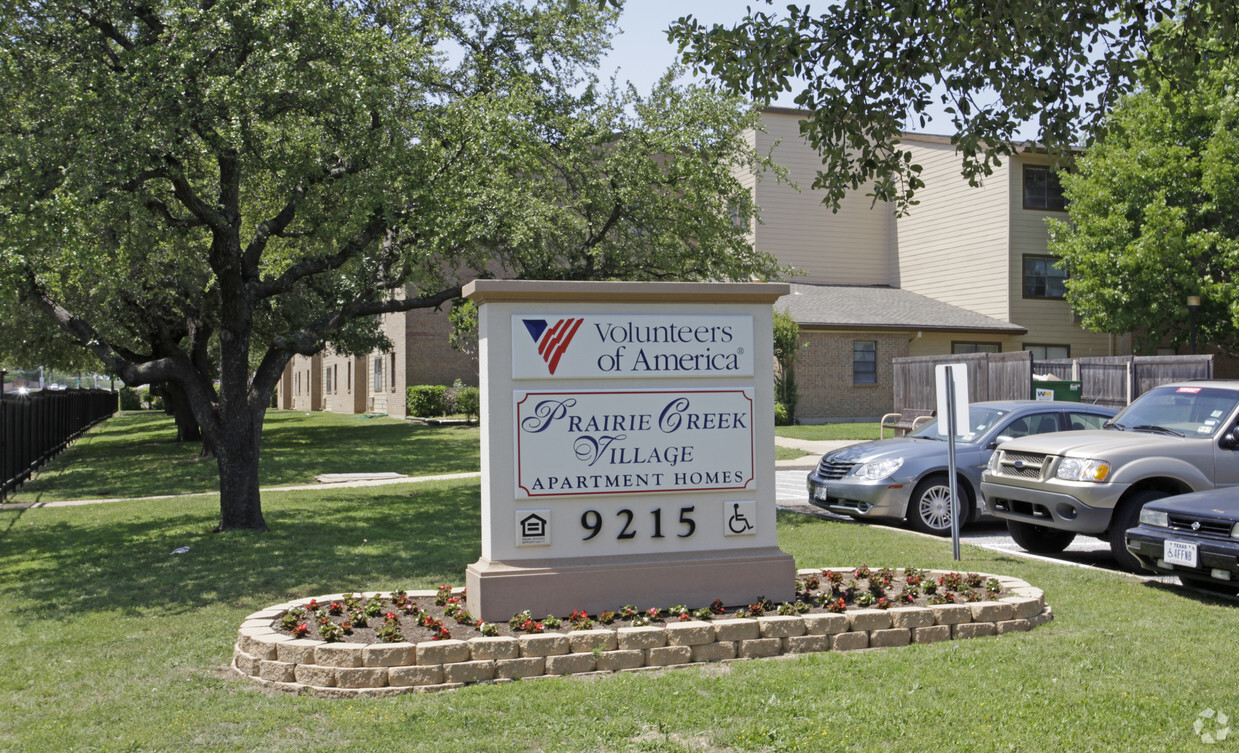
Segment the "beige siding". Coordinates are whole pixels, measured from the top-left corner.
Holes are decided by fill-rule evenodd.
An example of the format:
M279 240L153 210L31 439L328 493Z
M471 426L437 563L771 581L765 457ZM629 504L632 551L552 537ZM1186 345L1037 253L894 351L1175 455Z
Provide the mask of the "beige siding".
M821 163L819 155L805 143L799 132L798 115L769 113L764 116L766 131L756 134L755 147L764 155L779 141L773 152L774 161L788 168L789 177L801 190L774 179L773 175L764 175L755 187L762 222L756 227L754 247L776 256L784 264L805 272L797 281L819 283L885 285L893 283L894 269L891 239L894 222L888 206L870 207L870 200L858 192L846 199L837 214L821 204L821 193L810 188Z
M1014 169L1009 171L1009 189L1011 239L1009 260L1010 320L1028 329L1028 334L1020 339L1019 350L1027 344L1046 345L1069 345L1071 357L1114 355L1109 335L1088 332L1079 327L1066 300L1023 298L1023 259L1025 255L1047 255L1049 238L1046 220L1050 218L1066 220L1066 212L1023 208L1023 165L1048 165L1048 159L1039 155L1021 155L1013 161Z
M959 307L1000 319L1007 319L1009 288L1006 260L1008 244L1007 213L1008 209L1006 167L1001 168L980 187L971 187L960 173L961 158L949 143L910 137L903 142L914 154L914 162L921 165L926 186L917 192L918 205L897 223L898 265L898 286Z

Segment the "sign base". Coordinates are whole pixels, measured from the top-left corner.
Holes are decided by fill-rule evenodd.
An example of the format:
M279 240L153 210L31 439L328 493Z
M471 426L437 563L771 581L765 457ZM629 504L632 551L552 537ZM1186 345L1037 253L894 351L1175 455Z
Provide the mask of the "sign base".
M551 614L564 618L573 610L582 609L592 615L630 604L641 610L682 604L694 609L710 605L716 598L729 606L747 605L763 596L777 603L794 599L795 565L792 557L775 547L747 549L741 552L708 552L536 560L509 563L480 559L465 570L469 612L489 622L505 622L517 612L528 609L535 618Z

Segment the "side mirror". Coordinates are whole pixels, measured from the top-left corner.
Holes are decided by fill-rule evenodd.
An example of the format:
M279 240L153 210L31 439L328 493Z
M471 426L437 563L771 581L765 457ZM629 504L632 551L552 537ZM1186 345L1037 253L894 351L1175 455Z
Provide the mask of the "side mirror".
M1223 434L1220 442L1220 446L1227 449L1234 449L1239 446L1239 425L1235 425L1230 431Z
M1015 437L1008 435L1000 435L994 439L990 446L991 449L995 449L1001 444L1008 441L1015 439Z

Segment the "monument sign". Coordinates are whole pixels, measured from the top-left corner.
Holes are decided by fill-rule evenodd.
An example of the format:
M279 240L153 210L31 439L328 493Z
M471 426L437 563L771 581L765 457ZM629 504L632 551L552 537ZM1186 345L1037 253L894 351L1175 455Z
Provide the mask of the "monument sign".
M539 615L585 609L591 613L631 603L639 607L747 603L762 595L780 602L793 596L794 563L776 545L774 485L772 303L789 289L786 284L678 283L568 283L479 280L465 287L465 295L478 304L482 403L482 557L466 570L470 612L490 621L504 620L523 608Z

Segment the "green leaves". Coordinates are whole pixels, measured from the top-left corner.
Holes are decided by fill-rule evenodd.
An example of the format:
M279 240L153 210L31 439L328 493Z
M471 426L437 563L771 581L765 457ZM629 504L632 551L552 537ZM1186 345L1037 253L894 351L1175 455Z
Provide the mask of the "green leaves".
M1061 175L1072 222L1051 225L1051 249L1069 265L1068 298L1088 329L1116 333L1131 332L1139 349L1149 351L1161 345L1185 344L1191 332L1186 297L1199 294L1203 301L1197 320L1200 340L1230 353L1239 352L1239 298L1234 286L1239 238L1239 207L1235 168L1239 137L1234 88L1236 65L1233 61L1202 72L1197 86L1184 90L1170 80L1150 79L1147 90L1123 99L1106 122L1106 129L1078 162L1075 171Z
M1028 0L992 4L958 0L928 3L923 0L842 0L820 12L793 4L776 14L753 10L735 26L705 26L689 15L673 24L670 34L679 43L687 63L716 77L729 89L764 102L803 84L795 103L806 109L805 134L823 158L823 173L815 186L826 191L825 201L836 207L846 192L867 184L875 200L892 201L896 212L906 211L916 187L916 172L909 169L897 144L905 121L924 123L927 112L939 105L951 116L952 139L960 148L965 176L978 183L1017 148L1016 133L1024 120L1036 119L1039 142L1057 158L1095 130L1110 107L1151 71L1189 88L1197 78L1202 40L1227 40L1210 48L1211 60L1232 59L1239 7L1223 0L1160 0L1151 4L1132 0L1046 3Z

